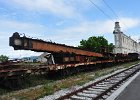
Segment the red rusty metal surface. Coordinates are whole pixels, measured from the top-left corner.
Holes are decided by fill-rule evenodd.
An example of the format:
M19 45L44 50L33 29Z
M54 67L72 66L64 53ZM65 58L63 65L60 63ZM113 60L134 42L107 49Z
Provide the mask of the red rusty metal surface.
M28 65L24 68L5 69L0 69L0 77L5 77L16 76L14 77L28 74L41 74L40 72L46 73L50 71L56 71L54 70L64 69L70 67L76 67L82 65L89 65L93 64L92 65L107 63L112 63L115 61L113 60L105 60L103 61L97 61L91 62L93 61L89 62L83 62L71 64L62 64L48 65L38 65L35 67L28 66ZM128 59L124 59L127 61L128 61ZM124 60L119 60L122 61Z
M98 57L102 57L102 54L97 53L83 50L76 48L71 47L64 45L56 45L55 43L55 45L51 43L43 42L41 42L37 40L38 41L33 40L32 42L33 46L32 49L35 50L40 50L50 52L58 52L59 53L60 52L69 53L73 54L72 53L79 55L92 56Z
M39 72L43 72L46 73L50 71L50 70L55 71L55 70L64 69L70 67L76 67L82 65L87 65L94 64L92 65L96 64L95 65L99 63L103 63L100 61L96 61L94 62L83 62L72 64L62 64L48 65L39 65L35 67L29 67L27 64L26 68L18 68L14 69L16 68L10 69L1 69L0 72L0 77L6 77L15 76L19 76L29 74L33 74L38 73L39 75ZM107 60L105 61L104 60L104 64L106 62L106 63L110 61Z
M62 44L55 43L41 40L37 39L28 38L24 36L22 37L20 37L19 33L15 32L11 38L10 36L10 43L9 41L10 46L13 46L15 50L27 50L38 51L43 52L58 53L74 54L78 55L89 56L93 57L91 56L98 57L103 57L103 55L102 54L93 52L80 49L76 47L69 46Z

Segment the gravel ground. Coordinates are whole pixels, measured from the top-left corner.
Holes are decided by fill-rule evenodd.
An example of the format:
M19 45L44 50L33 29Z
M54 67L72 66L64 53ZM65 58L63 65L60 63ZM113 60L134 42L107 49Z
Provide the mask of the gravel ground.
M61 90L58 91L51 95L49 95L39 99L37 100L54 100L60 97L61 96L76 90L80 88L84 87L97 81L107 77L111 75L126 69L127 68L122 68L124 69L120 69L112 73L98 78L93 81L91 81L87 83L82 86L76 85L77 86L72 86L72 87Z

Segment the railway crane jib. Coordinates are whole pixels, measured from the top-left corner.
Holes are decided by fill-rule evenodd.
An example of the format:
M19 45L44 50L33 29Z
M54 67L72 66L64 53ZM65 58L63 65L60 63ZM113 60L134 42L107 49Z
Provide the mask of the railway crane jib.
M93 52L80 49L75 47L69 46L63 44L59 44L50 42L37 39L28 38L25 36L21 37L18 32L14 32L12 37L10 37L10 46L14 47L15 50L29 50L43 52L58 53L62 53L60 52L66 53L78 55L81 55L90 57L94 56L95 57L103 57L103 55L102 54Z

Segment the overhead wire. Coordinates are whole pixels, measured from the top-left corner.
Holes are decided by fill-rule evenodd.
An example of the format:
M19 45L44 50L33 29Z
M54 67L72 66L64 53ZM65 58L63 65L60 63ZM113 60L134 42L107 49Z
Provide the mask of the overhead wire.
M114 22L113 18L102 10L102 9L91 0L89 0L91 3L92 4L99 10L107 17L113 21Z
M119 21L120 22L125 26L126 26L126 24L118 19L120 19L120 18L117 14L111 7L105 0L102 0L107 7L109 8ZM127 33L126 30L123 30L123 31ZM129 35L130 37L130 34Z
M116 18L114 19L119 20L120 23L121 22L125 27L126 25L124 22L120 21L120 17L117 15L117 14L111 7L105 0L102 0L104 3L111 11L115 16ZM111 16L104 12L106 11L103 10L96 4L91 0L89 0L95 7L103 13L103 14L114 22L114 20ZM126 33L126 30L122 30L125 31Z
M111 7L105 0L102 0L107 7L111 10L112 14L114 14L114 15L118 21L120 18L117 14ZM125 26L127 25L125 23L121 21L121 23Z
M108 6L110 5L104 0L102 0L104 3L111 11L115 16L115 17L119 19L119 17L111 7L112 6Z
M97 9L101 11L104 15L110 19L111 19L111 20L114 24L114 19L103 10L96 4L91 0L89 0ZM116 18L115 19L119 20L120 23L121 22L125 27L126 25L124 22L120 21L120 20L119 16L117 15L115 11L110 7L112 6L108 6L110 5L104 0L102 0L104 3L111 11L115 16ZM126 33L126 30L122 30L125 31Z

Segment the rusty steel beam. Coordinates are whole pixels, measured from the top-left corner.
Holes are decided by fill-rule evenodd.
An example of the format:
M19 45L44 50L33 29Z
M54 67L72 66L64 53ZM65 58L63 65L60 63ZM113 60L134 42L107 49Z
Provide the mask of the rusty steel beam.
M27 50L38 51L43 52L58 53L62 53L60 52L65 53L74 54L78 55L89 56L99 57L103 57L103 55L102 54L93 52L80 49L76 47L69 46L61 44L54 43L50 42L37 39L28 38L24 36L22 37L21 38L18 32L15 32L11 38L10 36L10 43L9 41L10 46L14 47L14 49L19 50Z

